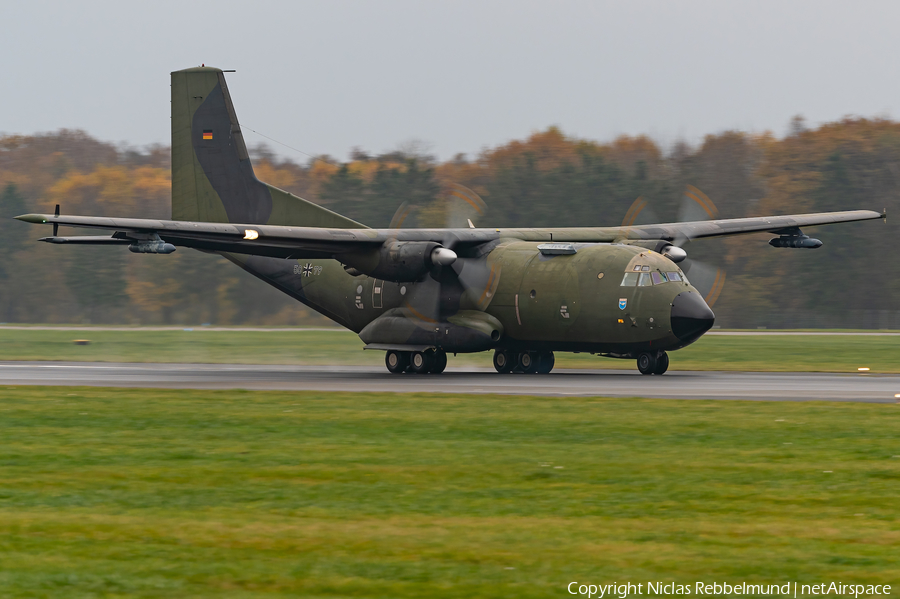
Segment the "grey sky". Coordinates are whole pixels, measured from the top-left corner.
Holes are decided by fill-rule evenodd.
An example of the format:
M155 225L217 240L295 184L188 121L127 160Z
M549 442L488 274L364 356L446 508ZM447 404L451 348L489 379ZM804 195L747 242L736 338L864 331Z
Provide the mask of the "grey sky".
M326 153L344 159L353 145L380 153L411 139L424 140L441 159L501 144L554 124L574 136L606 141L620 134L648 134L666 144L681 138L694 143L707 134L729 129L785 133L790 117L802 113L812 125L850 115L894 117L900 92L900 37L896 33L900 4L891 2L775 1L566 2L463 0L436 2L389 0L366 2L331 0L283 2L121 2L6 2L2 10L3 92L0 96L0 133L28 133L78 127L101 139L138 145L169 142L169 71L204 64L235 70L228 81L241 123L311 154ZM304 156L273 146L279 152L303 162ZM265 141L248 131L247 142Z

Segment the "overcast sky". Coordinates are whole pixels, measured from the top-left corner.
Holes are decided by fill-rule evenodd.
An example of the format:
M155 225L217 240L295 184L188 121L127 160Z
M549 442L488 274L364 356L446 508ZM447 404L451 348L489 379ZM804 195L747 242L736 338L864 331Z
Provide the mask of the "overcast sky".
M489 1L265 1L41 2L4 2L0 23L3 78L0 96L0 132L28 134L77 127L102 140L139 146L169 142L169 72L202 64L238 70L227 78L241 124L311 154L328 154L344 160L354 145L376 154L421 139L441 159L498 145L556 124L568 135L604 141L621 134L647 134L666 145L680 139L695 143L706 134L730 129L785 134L791 117L802 113L812 126L848 115L897 117L900 90L899 2L775 1ZM302 162L306 157L273 145L278 152ZM250 145L264 139L247 132Z

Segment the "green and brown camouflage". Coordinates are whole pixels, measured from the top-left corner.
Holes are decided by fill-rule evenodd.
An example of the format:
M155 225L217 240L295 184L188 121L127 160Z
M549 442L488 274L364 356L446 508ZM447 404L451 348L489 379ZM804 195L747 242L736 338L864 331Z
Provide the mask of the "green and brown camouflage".
M222 70L207 66L172 72L172 221L30 214L17 217L28 222L54 224L54 237L43 239L52 243L128 245L133 252L166 254L181 246L221 254L248 272L360 335L367 348L387 351L386 362L390 371L441 372L448 354L495 349L494 364L498 371L549 372L555 351L591 352L612 357L637 359L640 372L663 374L669 362L666 353L694 342L713 325L715 315L675 262L686 255L678 246L685 239L765 232L780 235L769 243L777 247L817 247L822 243L804 236L799 227L881 218L882 214L866 210L635 226L522 229L373 229L256 179ZM113 230L108 237L59 237L55 230L60 225Z

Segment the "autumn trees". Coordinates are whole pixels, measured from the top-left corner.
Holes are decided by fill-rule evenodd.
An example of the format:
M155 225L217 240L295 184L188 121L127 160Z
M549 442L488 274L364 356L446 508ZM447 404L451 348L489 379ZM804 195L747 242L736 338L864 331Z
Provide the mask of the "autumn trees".
M568 137L555 127L483 152L472 159L459 155L443 163L420 153L399 151L374 157L356 149L347 163L314 159L305 165L282 159L262 147L255 149L254 166L259 178L371 226L386 227L402 202L413 210L403 226L445 226L448 222L458 184L477 193L488 203L487 213L473 218L480 226L574 226L619 224L635 197L644 196L649 206L641 218L668 221L678 219L685 185L696 185L717 204L722 218L802 212L868 208L900 212L900 123L886 120L849 119L810 130L799 120L786 138L730 132L707 136L696 148L682 143L663 149L647 137L622 137L607 144ZM132 149L100 142L81 132L64 130L52 134L0 137L0 319L9 322L72 322L264 324L296 324L321 321L301 305L254 280L220 258L186 250L167 256L135 256L120 248L58 248L33 241L45 232L8 218L26 211L51 211L58 202L66 213L168 218L170 181L168 148ZM728 269L727 285L715 308L721 325L737 327L819 326L900 327L900 261L896 256L897 226L890 221L825 227L814 232L826 245L820 250L781 250L768 247L766 234L690 244L689 253Z

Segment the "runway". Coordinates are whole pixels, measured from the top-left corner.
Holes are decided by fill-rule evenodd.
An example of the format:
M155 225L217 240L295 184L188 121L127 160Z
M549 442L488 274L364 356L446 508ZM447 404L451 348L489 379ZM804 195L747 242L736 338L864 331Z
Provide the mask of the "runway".
M351 367L208 364L156 364L64 362L0 362L0 388L23 385L220 389L343 391L348 392L455 393L468 394L479 393L546 396L592 396L794 401L836 401L897 403L900 392L900 375L812 373L769 373L672 371L662 376L644 376L633 370L559 370L547 375L499 375L491 369L450 368L442 375L392 375L380 368Z

